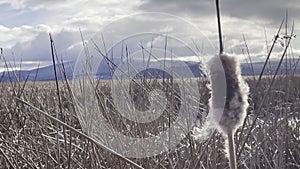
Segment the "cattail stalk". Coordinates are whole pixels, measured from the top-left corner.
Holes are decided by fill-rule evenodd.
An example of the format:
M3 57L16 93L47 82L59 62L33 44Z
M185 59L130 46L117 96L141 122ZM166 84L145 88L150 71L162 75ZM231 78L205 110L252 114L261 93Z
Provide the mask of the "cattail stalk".
M233 132L229 132L228 135L228 144L229 154L230 168L233 169L237 169L236 155L234 140Z

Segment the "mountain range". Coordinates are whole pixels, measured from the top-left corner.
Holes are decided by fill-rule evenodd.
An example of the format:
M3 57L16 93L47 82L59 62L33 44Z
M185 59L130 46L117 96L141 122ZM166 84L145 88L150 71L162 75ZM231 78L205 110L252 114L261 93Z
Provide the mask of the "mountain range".
M8 71L0 72L0 82L21 81L50 81L55 80L55 77L53 65L40 68L29 70L24 70ZM172 72L178 77L200 77L204 75L199 67L199 63L195 62L178 61L173 65L172 61ZM257 76L261 73L264 63L265 62L256 62L251 64L247 63L241 63L242 76ZM151 67L156 64L155 68L150 68L136 73L136 77L143 75L147 78L158 78L166 77L165 75L171 76L170 73L162 71L156 63L151 63ZM95 73L95 78L100 79L110 79L113 77L111 75L118 69L111 65L108 65L107 62L100 63L100 64L96 74ZM300 68L299 66L288 63L288 67L286 69L286 62L283 62L278 72L278 75L290 74L300 74ZM64 64L65 72L66 76L69 80L73 78L73 73L75 62L66 62ZM279 63L278 61L270 61L266 66L265 70L263 74L266 75L274 73ZM63 66L59 65L56 65L57 71L57 76L59 80L63 80L64 76L61 70ZM170 65L171 63L167 61L166 65ZM186 71L187 66L190 70Z

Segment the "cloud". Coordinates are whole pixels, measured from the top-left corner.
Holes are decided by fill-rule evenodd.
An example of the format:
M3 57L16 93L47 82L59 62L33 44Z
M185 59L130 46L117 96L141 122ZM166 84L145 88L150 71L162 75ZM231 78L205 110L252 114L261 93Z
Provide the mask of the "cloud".
M213 13L215 9L214 5L214 1L210 1L206 0L202 1L194 0L188 0L184 1L180 0L175 0L171 1L165 0L147 0L147 1L139 6L139 9L141 9L145 11L166 12L171 14L184 16L188 15L193 16L205 16L213 14Z
M116 19L133 12L133 7L139 4L139 0L135 0L128 2L123 0L101 1L80 1L66 0L62 1L54 0L50 1L30 0L0 0L0 7L1 22L0 27L0 47L5 49L5 54L8 60L12 60L14 54L14 59L19 60L22 58L24 60L50 60L50 50L48 33L52 32L58 52L65 59L74 59L79 53L81 49L81 43L79 29L80 28L87 39L94 33L98 31L102 26Z
M5 56L8 61L16 60L31 61L37 61L35 60L44 61L51 61L51 50L50 45L49 36L48 32L41 32L32 39L33 40L27 41L22 41L17 43L12 47L4 51ZM81 46L70 47L75 44L80 42L80 35L79 31L77 32L70 32L63 30L55 34L53 34L53 38L59 59L60 57L64 60L74 60L78 55L81 49Z
M225 1L220 1L221 14L224 16L228 16L243 19L251 19L255 18L269 22L270 21L276 21L281 20L285 13L286 8L295 16L299 16L300 13L299 8L300 10L299 0L255 0L251 1L247 0L227 0ZM215 1L207 0L201 0L203 1L195 0L188 0L184 1L180 0L175 0L171 1L165 0L148 0L146 1L138 7L145 11L151 11L166 12L177 15L188 15L196 17L216 15L215 5Z
M265 29L270 42L277 31L282 20L285 16L287 9L289 14L289 19L288 28L290 29L293 20L295 20L295 33L300 32L300 6L300 2L297 0L256 0L252 1L244 0L227 0L225 1L220 1L222 23L223 33L225 37L225 46L228 46L229 51L235 47L243 44L242 34L244 34L250 46L259 44L263 50L265 38L264 31ZM194 23L204 34L208 36L213 43L218 43L216 16L215 1L207 0L189 0L185 1L177 0L172 1L162 0L148 0L139 6L139 9L146 11L154 11L170 13L187 19ZM300 49L300 40L295 39L292 41L296 43L295 48ZM240 44L236 44L237 41L242 43Z
M0 46L3 48L7 48L12 47L15 43L19 42L20 43L27 42L33 40L35 36L42 32L48 32L50 31L50 27L46 25L40 24L39 25L31 26L27 25L23 25L19 27L17 27L9 28L2 25L0 25Z
M95 1L83 0L79 1L69 0L51 0L47 1L33 0L1 0L0 4L7 4L11 6L12 8L17 9L29 9L34 10L45 9L49 11L60 11L65 13L63 14L73 14L73 16L84 15L88 15L98 13L106 13L110 14L112 13L125 11L131 8L140 4L140 0L125 1L127 0L119 0L99 1ZM55 13L52 14L55 15Z
M0 2L0 4L8 4L12 7L16 9L20 9L29 8L35 10L37 10L43 8L53 9L58 8L65 7L69 5L72 1L73 0L62 0L64 1L58 0L45 1L35 0L2 0L2 2Z
M24 70L32 70L38 68L46 67L52 65L52 63L51 61L47 62L43 61L10 61L6 62L0 62L0 73L5 72L3 71Z
M138 12L135 8L140 4L140 0L125 1L125 0L97 1L90 1L84 0L80 1L66 0L61 1L55 0L48 1L32 0L2 0L0 3L1 16L5 16L1 24L7 27L18 27L22 25L32 25L42 24L50 26L53 29L59 30L63 27L66 29L78 29L79 26L85 28L90 29L94 29L104 25L115 19Z

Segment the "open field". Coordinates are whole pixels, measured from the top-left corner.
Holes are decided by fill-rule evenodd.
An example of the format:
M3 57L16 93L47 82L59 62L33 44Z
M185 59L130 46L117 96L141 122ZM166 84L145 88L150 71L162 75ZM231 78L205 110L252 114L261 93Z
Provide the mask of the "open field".
M132 165L115 155L105 150L89 140L39 114L35 110L16 102L15 97L24 100L75 128L81 131L81 127L78 120L68 85L62 80L59 84L60 92L60 103L57 95L55 82L22 82L0 83L1 96L0 113L0 168L127 168L133 168ZM255 89L256 81L250 77L246 80L251 88L250 105L248 111L248 116L244 127L238 130L235 136L237 146L238 162L239 168L287 168L292 169L300 168L300 78L296 76L278 76L260 109L260 105L263 101L266 91L269 86L271 79L266 77L261 80L259 86ZM203 142L196 142L189 133L174 150L152 157L131 160L145 168L221 168L229 168L228 161L224 153L224 139L217 133L213 133L211 137ZM108 108L111 113L106 117L114 124L114 128L125 133L143 137L146 133L138 132L141 127L146 127L155 134L158 126L167 127L169 121L176 118L176 113L163 114L157 125L145 126L132 125L130 129L126 128L126 121L121 120L119 115L114 111L113 104L104 104L104 108ZM200 98L198 123L202 121L206 114L209 95L206 85L207 82L198 80ZM98 86L100 93L99 104L104 103L105 95L109 96L110 88L108 83L100 82ZM139 94L140 90L132 90L134 94ZM140 109L146 108L144 104ZM251 126L255 120L253 128Z
M75 1L0 0L0 169L153 169L300 169L300 42L299 38L300 26L300 1L267 0L259 1L223 1L216 0L204 1L161 1L157 0Z

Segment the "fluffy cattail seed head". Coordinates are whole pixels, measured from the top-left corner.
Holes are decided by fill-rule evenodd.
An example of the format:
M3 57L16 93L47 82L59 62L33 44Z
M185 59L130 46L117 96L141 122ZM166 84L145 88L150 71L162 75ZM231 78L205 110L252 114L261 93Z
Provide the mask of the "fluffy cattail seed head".
M241 75L241 71L240 66L236 59L227 55L221 55L218 57L212 58L210 62L209 72L209 76L211 81L211 86L210 113L214 114L217 123L222 132L228 134L228 132L234 132L243 122L246 115L246 111L248 106L248 98L249 88L247 84L244 80ZM223 85L225 80L225 86ZM223 66L220 68L219 66Z
M210 82L208 86L210 90L211 94L209 101L209 111L205 124L200 128L196 127L194 131L194 137L198 140L206 139L215 128L219 129L226 137L230 131L231 132L234 133L237 128L240 127L243 122L246 115L246 111L248 106L248 98L249 88L247 84L244 80L241 75L241 71L240 66L237 60L233 57L223 54L224 55L216 56L212 57L205 65L207 74Z

